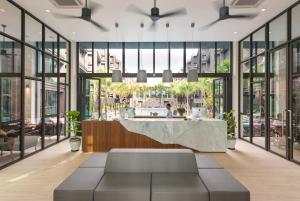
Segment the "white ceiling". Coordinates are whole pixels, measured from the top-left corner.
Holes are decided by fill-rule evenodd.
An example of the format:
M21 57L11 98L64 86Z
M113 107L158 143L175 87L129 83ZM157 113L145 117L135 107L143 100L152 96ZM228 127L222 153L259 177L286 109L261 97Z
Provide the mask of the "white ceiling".
M189 41L193 40L210 41L216 40L220 41L224 40L237 41L297 1L298 0L264 0L257 8L247 9L231 9L231 14L256 13L260 13L257 17L251 20L241 20L233 19L221 22L205 31L198 31L200 27L218 18L218 12L215 8L215 2L220 0L158 0L158 5L161 13L163 13L176 8L185 7L188 13L186 16L174 17L158 21L158 30L154 32L147 31L147 27L152 23L150 19L125 11L129 4L133 4L149 12L153 5L153 0L92 0L98 2L103 5L103 8L93 15L93 19L98 22L109 28L111 32L102 32L87 22L75 19L67 19L63 20L55 18L51 13L44 12L47 8L52 12L74 15L75 16L80 16L82 10L78 9L58 9L48 0L14 0L19 4L50 26L69 39L75 41L167 41ZM114 27L114 22L118 22L120 26L117 31ZM145 25L143 33L139 26L142 21ZM167 33L165 26L166 22L170 23L169 31ZM190 26L191 22L195 22L196 26L193 30ZM266 8L266 12L261 12L261 8Z

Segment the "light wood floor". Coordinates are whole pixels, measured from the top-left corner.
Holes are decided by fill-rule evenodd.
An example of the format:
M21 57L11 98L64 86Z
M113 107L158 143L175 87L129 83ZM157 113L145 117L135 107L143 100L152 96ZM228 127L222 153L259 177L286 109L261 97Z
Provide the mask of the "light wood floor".
M281 158L242 141L238 141L237 147L237 151L230 151L226 154L210 154L214 157L229 171L249 189L251 193L251 201L300 201L300 166L287 161ZM52 197L53 189L63 181L67 177L86 159L91 155L79 152L75 153L69 152L68 142L66 141L5 169L0 171L0 201L53 201Z

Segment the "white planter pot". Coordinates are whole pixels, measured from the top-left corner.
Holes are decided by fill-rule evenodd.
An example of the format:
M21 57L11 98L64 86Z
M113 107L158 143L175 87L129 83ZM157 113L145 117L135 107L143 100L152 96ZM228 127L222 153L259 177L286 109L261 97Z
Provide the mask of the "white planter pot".
M69 139L69 140L71 151L74 152L79 151L81 144L81 138L77 137L76 138L72 137Z
M227 148L233 150L235 150L236 140L237 139L227 139Z

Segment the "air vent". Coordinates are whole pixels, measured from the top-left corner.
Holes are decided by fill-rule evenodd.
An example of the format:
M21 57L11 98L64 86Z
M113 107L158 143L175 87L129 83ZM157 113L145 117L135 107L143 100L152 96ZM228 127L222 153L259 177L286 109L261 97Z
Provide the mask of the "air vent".
M261 2L265 0L233 0L231 4L231 7L240 8L254 8L258 7Z
M50 0L50 1L55 7L60 8L75 8L82 7L83 5L81 1L82 0Z

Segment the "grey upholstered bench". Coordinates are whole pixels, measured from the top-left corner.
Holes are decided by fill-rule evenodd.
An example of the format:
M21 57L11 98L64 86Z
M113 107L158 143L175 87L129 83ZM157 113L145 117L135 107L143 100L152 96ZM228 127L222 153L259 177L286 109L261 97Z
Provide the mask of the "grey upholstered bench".
M250 192L238 181L229 173L224 169L199 169L199 174L202 180L205 184L207 188L210 193L210 201L250 201Z
M93 200L94 189L96 188L104 173L104 169L102 168L79 168L71 175L61 184L54 190L54 201L93 201L94 199Z
M224 169L220 165L217 161L207 154L197 154L196 158L192 151L183 149L113 149L107 154L95 153L87 160L69 177L60 185L54 190L54 201L234 201L250 201L250 195L249 191Z
M207 154L196 154L196 158L198 169L223 169L223 167L211 156Z

